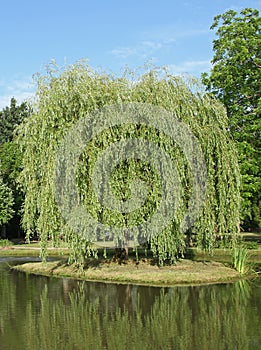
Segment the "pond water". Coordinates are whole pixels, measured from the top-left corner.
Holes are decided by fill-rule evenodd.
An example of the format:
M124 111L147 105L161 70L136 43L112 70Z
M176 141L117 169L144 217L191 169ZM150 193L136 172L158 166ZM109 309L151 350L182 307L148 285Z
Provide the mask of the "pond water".
M239 282L230 284L188 287L163 288L83 282L67 279L59 279L28 275L10 270L8 265L23 261L9 258L0 258L0 350L41 350L107 349L164 350L220 350L246 350L261 349L261 280Z

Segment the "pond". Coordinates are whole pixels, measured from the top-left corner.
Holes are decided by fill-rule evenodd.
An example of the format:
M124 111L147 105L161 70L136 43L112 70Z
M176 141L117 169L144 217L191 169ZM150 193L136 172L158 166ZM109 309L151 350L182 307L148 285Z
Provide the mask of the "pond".
M232 284L167 288L163 288L84 282L67 279L59 279L28 275L10 269L8 265L24 261L22 259L0 258L0 349L4 350L75 349L108 349L119 350L123 349L188 350L236 350L261 349L261 279L249 282L243 281Z

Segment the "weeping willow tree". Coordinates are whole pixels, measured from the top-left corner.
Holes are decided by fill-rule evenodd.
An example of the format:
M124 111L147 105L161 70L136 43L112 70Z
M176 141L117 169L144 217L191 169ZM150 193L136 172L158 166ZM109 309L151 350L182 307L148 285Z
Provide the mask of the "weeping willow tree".
M236 154L233 143L229 138L227 132L227 118L224 107L217 101L207 96L197 87L179 77L175 77L164 70L153 69L138 76L131 72L126 72L121 77L95 71L86 64L79 63L65 68L50 67L46 74L38 75L35 112L19 127L17 140L23 149L23 169L20 180L24 188L25 198L22 223L28 239L37 232L42 245L42 256L46 257L46 245L49 239L55 244L59 244L61 236L67 241L72 249L71 261L82 262L87 255L96 254L91 243L99 237L106 240L105 233L90 235L88 239L75 230L77 223L73 227L63 215L54 189L57 178L57 151L66 138L69 130L88 115L92 116L91 122L95 124L98 111L115 104L124 110L129 106L150 106L146 113L154 107L167 116L173 115L173 123L186 125L186 130L194 135L204 156L206 172L204 180L204 200L196 217L188 225L185 233L183 224L194 193L193 164L197 163L197 156L192 147L189 152L193 155L189 161L182 147L182 136L185 144L186 135L177 135L179 142L174 139L168 131L171 127L171 123L165 125L165 131L161 128L157 128L157 121L153 120L153 125L144 122L136 123L114 124L103 128L101 132L89 139L79 156L75 178L77 193L86 211L99 223L116 228L114 239L116 246L122 239L121 234L117 234L117 228L139 227L138 233L134 238L135 244L139 244L139 235L143 236L141 223L147 222L160 206L164 196L160 165L151 164L143 156L129 157L123 156L110 173L110 188L116 198L124 203L131 199L137 179L146 184L146 197L139 207L132 210L119 210L105 206L93 188L91 178L99 155L104 153L113 143L128 139L141 140L152 143L163 151L167 159L175 164L175 176L179 177L178 201L169 224L159 222L157 232L145 236L154 255L158 257L160 262L167 260L173 261L184 252L188 236L193 237L196 245L211 250L217 240L233 240L238 232L239 216L239 173ZM76 135L67 142L67 149L73 149L79 141ZM103 174L98 174L101 187L105 187ZM75 222L80 222L75 210ZM170 172L166 177L174 177ZM186 220L190 219L188 214Z

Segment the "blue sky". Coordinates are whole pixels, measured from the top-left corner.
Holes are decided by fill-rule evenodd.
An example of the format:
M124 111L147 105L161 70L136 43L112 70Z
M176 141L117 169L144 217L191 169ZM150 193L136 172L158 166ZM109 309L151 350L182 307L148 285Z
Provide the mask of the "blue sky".
M59 65L70 64L87 57L91 66L100 67L117 73L127 65L133 68L140 66L149 61L156 65L168 65L175 74L189 74L197 76L210 69L210 63L212 56L212 42L215 33L209 29L215 15L220 14L230 9L239 11L247 6L261 10L261 0L137 0L128 1L110 0L13 0L1 2L1 18L0 25L1 39L0 62L0 108L8 106L12 95L20 102L24 99L29 98L33 95L34 87L31 83L33 73L44 72L46 65L54 58Z

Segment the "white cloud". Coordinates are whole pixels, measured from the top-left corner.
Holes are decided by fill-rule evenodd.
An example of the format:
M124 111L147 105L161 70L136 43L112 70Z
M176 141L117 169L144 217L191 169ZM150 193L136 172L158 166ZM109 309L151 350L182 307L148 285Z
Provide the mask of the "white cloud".
M10 101L13 96L16 99L19 104L24 101L29 101L33 99L34 95L34 86L31 82L31 78L27 78L21 79L16 79L7 82L2 80L0 82L0 110L6 107L6 106L10 106Z
M4 95L0 97L0 110L1 110L6 107L11 105L10 104L11 98L15 98L18 104L20 104L25 101L31 101L34 97L34 93L32 92L22 92L24 93L16 94Z
M119 47L111 51L112 54L120 58L126 58L131 56L135 56L142 59L150 57L157 51L170 46L175 42L175 38L167 38L169 39L159 40L160 41L146 40L142 41L133 46Z
M196 61L185 61L181 63L176 65L174 64L172 64L168 66L170 70L174 74L178 75L183 74L188 74L197 75L204 72L209 71L211 67L211 63L210 60L200 60Z
M148 41L144 41L140 44L144 47L142 48L148 48L153 50L157 50L161 48L162 48L163 44L164 43L158 42Z
M135 48L129 47L119 47L121 48L114 49L110 52L114 55L121 58L126 58L130 56L132 56L137 54L137 50Z

